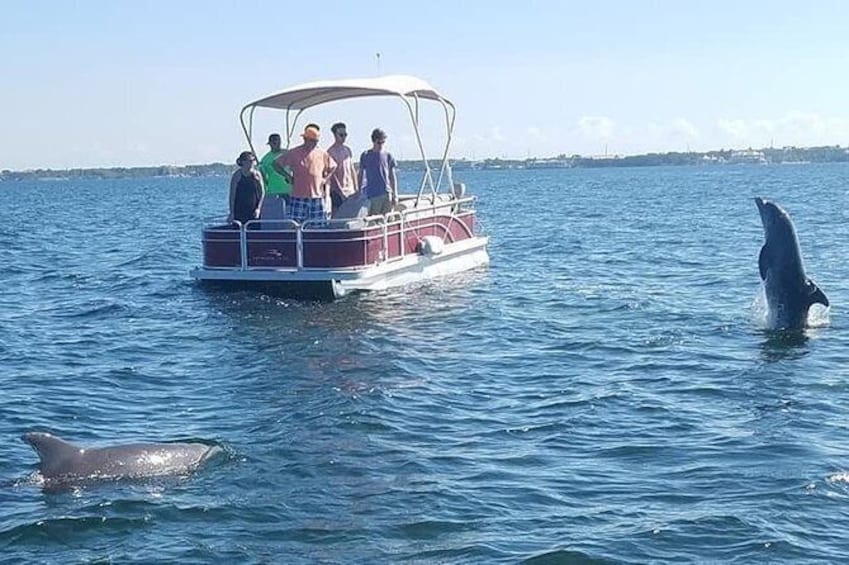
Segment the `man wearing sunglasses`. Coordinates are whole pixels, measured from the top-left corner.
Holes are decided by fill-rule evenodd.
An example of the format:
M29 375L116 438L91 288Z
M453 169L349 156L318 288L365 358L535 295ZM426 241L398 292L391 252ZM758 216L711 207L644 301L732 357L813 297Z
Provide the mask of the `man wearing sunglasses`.
M336 212L345 200L356 193L358 189L357 176L353 161L352 151L345 143L347 136L347 129L345 123L339 122L330 127L334 137L334 142L326 151L337 164L337 168L330 179L330 195L332 203L332 212Z

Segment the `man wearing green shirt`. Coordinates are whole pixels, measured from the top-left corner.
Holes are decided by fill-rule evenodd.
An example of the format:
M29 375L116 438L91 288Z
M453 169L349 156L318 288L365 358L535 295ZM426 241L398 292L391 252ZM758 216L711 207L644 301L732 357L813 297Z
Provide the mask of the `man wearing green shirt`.
M270 150L260 161L259 168L266 186L266 192L261 211L261 219L278 220L286 218L286 211L292 190L291 176L282 175L273 168L272 164L277 158L285 153L281 148L281 138L279 134L273 132L268 139ZM278 229L282 227L282 223L274 222L267 226L271 229Z

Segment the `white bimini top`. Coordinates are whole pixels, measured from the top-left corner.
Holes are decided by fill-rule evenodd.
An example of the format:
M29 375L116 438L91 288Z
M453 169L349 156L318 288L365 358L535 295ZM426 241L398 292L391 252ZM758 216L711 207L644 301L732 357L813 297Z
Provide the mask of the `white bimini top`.
M437 91L426 82L416 77L405 75L390 75L374 78L313 82L295 86L247 104L245 108L258 107L288 110L302 110L324 103L347 99L374 96L398 96L432 100L445 103L453 107L450 101L441 96Z

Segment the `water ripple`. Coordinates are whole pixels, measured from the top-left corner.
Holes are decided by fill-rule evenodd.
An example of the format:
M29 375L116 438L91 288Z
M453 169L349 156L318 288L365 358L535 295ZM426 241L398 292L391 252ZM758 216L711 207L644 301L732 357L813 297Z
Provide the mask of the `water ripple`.
M197 221L223 210L228 179L151 179L56 182L49 200L39 182L0 187L0 252L7 281L0 293L0 428L8 440L0 443L0 546L9 562L278 562L304 563L439 562L461 563L838 562L847 560L847 430L849 333L839 311L849 292L849 265L842 259L849 228L841 211L815 205L844 192L845 164L791 168L712 168L457 172L478 193L483 224L491 230L492 268L406 288L351 296L332 304L289 301L251 293L221 293L197 287L186 274L200 256ZM86 445L194 437L229 445L229 461L179 481L90 486L70 492L49 492L32 480L38 456L17 437L31 429L51 430ZM757 327L757 255L763 233L750 196L767 193L786 206L797 220L809 270L835 303L826 325L793 339ZM514 207L516 186L527 188L521 211ZM88 212L91 223L77 229L77 219ZM43 221L21 223L34 210ZM114 209L128 213L117 225Z

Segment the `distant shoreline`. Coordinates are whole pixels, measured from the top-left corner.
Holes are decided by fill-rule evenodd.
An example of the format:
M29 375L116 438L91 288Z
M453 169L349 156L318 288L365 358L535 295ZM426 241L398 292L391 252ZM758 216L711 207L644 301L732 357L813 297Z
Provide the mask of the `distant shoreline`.
M849 149L836 145L817 147L792 147L737 150L725 149L706 152L678 152L654 153L626 156L613 155L589 156L561 154L555 157L518 159L489 158L481 160L458 159L450 161L453 170L484 170L517 169L630 167L665 166L705 166L745 164L796 164L849 162ZM221 162L201 165L97 168L41 169L19 171L5 170L0 171L0 182L30 180L57 181L80 178L93 179L108 179L158 177L196 177L229 176L236 167ZM401 161L400 167L415 169L420 161Z

